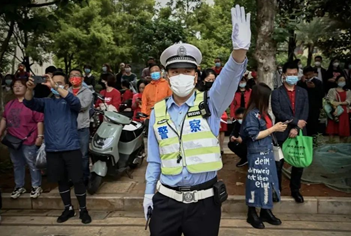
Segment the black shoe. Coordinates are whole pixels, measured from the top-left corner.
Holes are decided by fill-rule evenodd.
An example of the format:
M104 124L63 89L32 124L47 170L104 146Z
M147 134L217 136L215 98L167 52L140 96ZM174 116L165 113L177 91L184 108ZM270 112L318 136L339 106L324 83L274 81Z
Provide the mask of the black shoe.
M297 203L302 203L304 202L304 198L303 197L300 193L301 192L296 191L298 192L292 192L291 195L295 200Z
M244 159L242 159L235 165L238 167L242 167L248 164L248 161Z
M252 225L252 227L259 229L264 229L265 227L262 221L257 214L255 207L249 207L247 222Z
M80 213L80 217L79 217L81 220L83 224L87 224L91 223L92 220L86 209L84 209L82 210L81 208Z
M66 221L70 218L74 217L75 216L75 212L73 208L73 206L69 206L71 207L65 208L65 209L61 215L61 216L58 217L57 222L58 223L62 223Z
M261 209L260 215L260 219L264 222L266 222L273 225L281 225L281 220L275 217L270 209Z

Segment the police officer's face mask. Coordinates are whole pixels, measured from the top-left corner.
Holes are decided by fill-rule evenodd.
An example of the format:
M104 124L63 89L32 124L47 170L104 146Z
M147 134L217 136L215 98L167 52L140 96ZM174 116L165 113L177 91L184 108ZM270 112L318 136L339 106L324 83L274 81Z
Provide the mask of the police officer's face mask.
M194 90L195 86L195 81L194 83L195 76L191 75L190 75L178 74L180 75L173 76L169 78L170 83L172 92L178 96L181 97L185 97L187 96Z

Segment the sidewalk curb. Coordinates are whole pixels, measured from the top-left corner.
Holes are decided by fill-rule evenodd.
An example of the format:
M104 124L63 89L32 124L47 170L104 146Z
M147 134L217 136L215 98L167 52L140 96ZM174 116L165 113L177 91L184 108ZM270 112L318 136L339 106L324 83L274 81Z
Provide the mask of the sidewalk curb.
M343 197L305 197L305 202L302 204L298 204L290 197L282 197L282 202L274 204L274 213L301 214L328 214L351 215L351 198ZM87 205L90 210L128 211L143 211L143 196L139 195L111 194L97 194L99 195L87 196ZM26 210L30 209L35 210L62 210L63 208L60 196L57 194L43 194L37 199L30 199L29 194L25 194L16 200L12 200L9 193L3 193L3 209L19 209ZM245 196L230 195L222 207L222 211L226 213L243 213L247 212L247 207L245 203ZM72 204L77 207L79 206L73 193L72 196Z

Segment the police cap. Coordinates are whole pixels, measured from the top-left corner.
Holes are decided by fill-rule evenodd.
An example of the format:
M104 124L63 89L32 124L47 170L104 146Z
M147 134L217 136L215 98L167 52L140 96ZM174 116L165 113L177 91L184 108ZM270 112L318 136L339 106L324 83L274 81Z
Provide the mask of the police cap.
M202 54L198 48L193 45L185 43L178 43L180 44L175 44L165 49L160 58L160 61L163 66L167 69L182 68L197 68L197 66L201 64L202 58Z

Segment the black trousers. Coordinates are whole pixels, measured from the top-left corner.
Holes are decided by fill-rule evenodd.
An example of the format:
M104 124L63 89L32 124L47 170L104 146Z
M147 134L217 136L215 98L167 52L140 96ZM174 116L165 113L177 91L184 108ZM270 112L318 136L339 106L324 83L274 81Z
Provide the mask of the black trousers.
M238 144L234 142L229 142L228 145L229 149L233 152L240 158L244 160L247 160L247 149L246 145L240 144Z
M303 172L303 168L292 167L290 183L290 187L292 194L293 192L297 192L300 190L301 186L301 180ZM281 162L276 162L277 171L279 183L279 188L281 192L282 189L282 170L284 163L284 159L283 159L279 161Z
M187 204L176 201L159 193L156 193L153 198L153 210L150 225L151 236L181 236L182 232L186 236L217 236L219 232L221 213L221 207L214 204L213 197L201 200L196 203Z
M309 116L307 120L307 126L306 124L307 134L309 136L315 136L318 132L319 123L320 109L314 109L310 111Z

